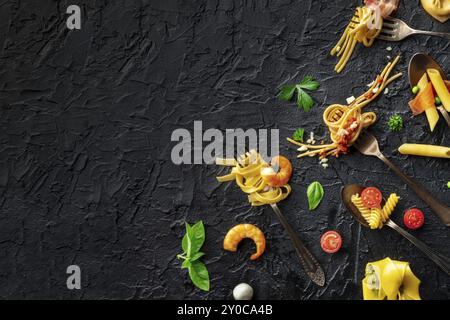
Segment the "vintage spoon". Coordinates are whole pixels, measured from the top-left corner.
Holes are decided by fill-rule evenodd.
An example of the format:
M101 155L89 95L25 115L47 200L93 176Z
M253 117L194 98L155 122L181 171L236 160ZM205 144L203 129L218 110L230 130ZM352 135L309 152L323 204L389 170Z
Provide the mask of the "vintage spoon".
M408 240L413 244L426 255L434 262L445 272L450 276L450 264L449 259L435 252L429 247L425 244L396 224L392 220L388 219L384 224L395 230ZM355 194L361 194L362 190L364 190L364 187L356 184L352 184L344 186L341 190L341 197L344 204L352 216L362 225L369 228L368 224L362 215L359 211L353 204L351 201L351 196Z
M426 54L422 53L417 53L411 58L408 69L410 86L413 87L418 83L423 74L427 72L427 69L432 68L438 70L444 80L446 80L446 76L438 63L430 56ZM440 111L448 125L450 128L450 116L448 112L444 108L442 105L436 107Z

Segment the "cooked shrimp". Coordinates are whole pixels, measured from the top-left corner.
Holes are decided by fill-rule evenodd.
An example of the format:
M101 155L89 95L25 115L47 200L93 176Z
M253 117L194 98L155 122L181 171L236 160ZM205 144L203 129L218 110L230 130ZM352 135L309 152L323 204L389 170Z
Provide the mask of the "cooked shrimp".
M245 238L250 238L255 242L256 248L256 252L249 259L254 260L261 256L265 249L266 243L265 237L263 233L259 228L254 225L250 224L239 224L230 229L226 235L223 244L224 249L228 251L235 252L237 251L238 244Z
M260 173L262 178L266 184L272 187L280 187L285 185L289 180L292 174L292 165L290 161L286 157L282 156L275 156L271 161L271 166L268 165L262 168ZM277 173L274 168L274 167L279 169Z

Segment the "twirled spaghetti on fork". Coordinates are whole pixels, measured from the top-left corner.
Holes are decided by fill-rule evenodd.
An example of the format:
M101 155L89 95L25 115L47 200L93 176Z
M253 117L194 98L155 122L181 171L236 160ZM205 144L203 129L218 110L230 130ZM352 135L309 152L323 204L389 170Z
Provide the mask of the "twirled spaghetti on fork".
M317 155L323 158L333 155L337 157L341 154L346 154L349 148L358 138L362 130L373 124L377 118L375 112L369 112L363 113L361 109L372 101L393 81L400 77L403 73L398 73L392 76L390 74L400 58L398 55L393 61L388 63L381 73L377 75L375 80L368 90L348 105L334 104L329 106L324 112L323 117L324 123L328 126L332 143L320 145L305 144L289 138L286 140L300 147L298 150L304 152L297 155L298 158Z
M399 0L364 0L365 6L361 7L357 7L355 13L337 44L333 48L330 53L332 56L336 56L340 58L339 61L335 67L335 71L339 73L343 70L353 53L357 43L361 43L366 47L370 47L381 31L382 27L383 19L389 16L397 8Z

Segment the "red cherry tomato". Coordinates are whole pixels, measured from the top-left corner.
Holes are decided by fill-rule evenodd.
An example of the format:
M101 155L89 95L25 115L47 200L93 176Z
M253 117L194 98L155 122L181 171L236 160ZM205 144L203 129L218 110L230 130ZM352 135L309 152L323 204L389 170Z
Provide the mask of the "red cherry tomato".
M326 231L322 236L320 241L321 247L325 252L329 253L333 253L338 252L342 245L342 239L340 235L340 234L335 231Z
M424 222L424 215L422 211L416 208L411 208L406 211L404 215L403 221L406 227L410 229L414 230L418 229L423 226Z
M382 200L382 194L380 190L378 188L374 187L368 187L363 190L361 194L361 199L364 205L369 208L376 208L381 206Z

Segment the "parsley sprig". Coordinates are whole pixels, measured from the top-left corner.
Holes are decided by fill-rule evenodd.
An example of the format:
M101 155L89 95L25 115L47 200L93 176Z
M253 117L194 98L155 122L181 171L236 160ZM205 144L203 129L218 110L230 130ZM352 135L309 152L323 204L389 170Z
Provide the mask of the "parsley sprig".
M302 142L304 141L304 136L305 130L302 128L297 128L293 134L292 139L297 141Z
M314 100L311 97L306 91L316 91L320 86L319 82L315 80L312 76L305 76L300 83L292 85L293 84L288 84L281 86L278 96L281 100L286 101L291 101L296 91L297 95L296 103L299 108L303 108L303 110L307 112L311 110L314 104Z

